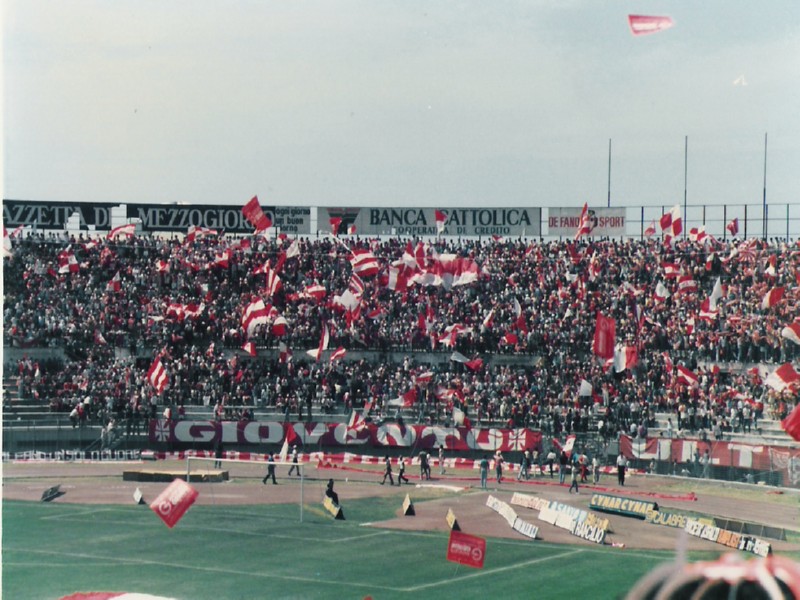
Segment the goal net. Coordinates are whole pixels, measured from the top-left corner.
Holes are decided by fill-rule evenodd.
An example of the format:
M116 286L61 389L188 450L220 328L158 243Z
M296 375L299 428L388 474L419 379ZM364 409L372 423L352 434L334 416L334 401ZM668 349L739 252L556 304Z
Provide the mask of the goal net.
M310 464L301 462L281 461L274 462L221 458L188 456L186 460L186 481L207 497L208 503L216 505L229 504L245 505L250 504L264 505L269 504L298 504L299 518L302 523L304 516L304 502L308 500L314 502L316 498L306 498L307 494L322 497L324 493L324 485L315 478L311 479L307 476ZM273 487L275 484L279 488L264 490L265 486ZM273 465L274 479L268 465Z

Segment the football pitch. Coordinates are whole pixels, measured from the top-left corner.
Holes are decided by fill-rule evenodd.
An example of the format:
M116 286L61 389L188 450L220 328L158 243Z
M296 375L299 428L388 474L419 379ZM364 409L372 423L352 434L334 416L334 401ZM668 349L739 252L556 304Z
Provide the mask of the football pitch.
M145 593L182 599L330 598L335 599L409 599L424 596L437 599L504 598L622 598L638 579L658 565L674 559L674 552L630 550L589 545L561 545L538 541L488 538L484 569L476 569L446 561L448 533L439 531L405 531L372 527L370 523L394 517L398 502L390 498L369 498L349 501L344 509L347 520L334 520L317 504L305 504L302 524L298 504L242 505L194 505L174 528L169 530L147 505L91 505L3 501L2 598L21 600L56 599L71 593L92 591ZM689 553L689 560L714 559L719 553Z

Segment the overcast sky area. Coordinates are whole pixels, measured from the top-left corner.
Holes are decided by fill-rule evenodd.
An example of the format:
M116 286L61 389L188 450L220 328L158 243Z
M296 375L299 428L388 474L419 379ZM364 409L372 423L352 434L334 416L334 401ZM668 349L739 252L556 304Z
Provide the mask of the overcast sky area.
M3 4L3 198L11 199L77 201L242 204L256 193L264 204L328 206L553 206L606 205L611 138L611 205L672 205L684 199L684 139L688 136L688 204L762 204L765 138L768 133L767 201L771 204L800 204L800 4L799 0L743 1L529 1L511 2L384 0L189 1L137 0L6 0ZM669 15L675 27L652 35L632 36L627 14Z

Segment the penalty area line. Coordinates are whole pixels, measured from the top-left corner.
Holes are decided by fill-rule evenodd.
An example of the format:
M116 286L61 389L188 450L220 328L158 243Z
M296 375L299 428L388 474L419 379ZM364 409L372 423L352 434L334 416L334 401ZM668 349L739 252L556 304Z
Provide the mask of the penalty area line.
M451 584L465 580L500 573L505 571L517 569L522 567L574 555L583 552L583 548L555 555L533 559L519 563L491 569L484 569L478 572L465 575L460 577L454 578L403 588L402 591L407 592L414 592L430 588Z

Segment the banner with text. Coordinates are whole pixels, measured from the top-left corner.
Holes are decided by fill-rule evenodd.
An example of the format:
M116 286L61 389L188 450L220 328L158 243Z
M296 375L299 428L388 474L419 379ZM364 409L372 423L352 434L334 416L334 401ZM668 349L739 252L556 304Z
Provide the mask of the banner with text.
M434 449L442 445L447 449L509 452L541 447L541 433L527 429L461 428L416 425L403 426L393 423L377 426L370 423L361 431L348 430L346 423L292 423L291 426L304 446L380 447L397 447ZM150 421L149 438L152 443L201 443L214 444L219 438L225 444L237 445L252 444L280 444L285 438L284 423L276 421L169 421L161 419Z
M185 233L190 226L211 228L231 233L245 234L254 232L253 226L247 221L240 205L160 204L126 204L75 202L55 202L12 200L3 200L3 218L6 227L28 226L43 229L64 229L69 218L74 214L78 215L80 229L87 230L90 226L99 231L111 229L111 210L118 206L125 206L126 219L141 219L143 232L168 232ZM279 231L291 234L311 234L311 208L292 206L262 206L264 212Z
M341 234L354 230L357 235L435 236L439 234L436 217L436 208L344 208L318 207L318 226L320 231L332 232L331 220L335 220L337 230ZM510 236L539 237L541 230L541 208L497 208L442 208L439 212L444 213L442 236Z
M626 211L625 207L603 208L588 208L589 223L592 230L589 235L595 237L606 237L624 236L626 232ZM579 226L582 207L567 208L563 207L550 207L548 211L548 235L553 236L561 236L571 238L575 236Z

